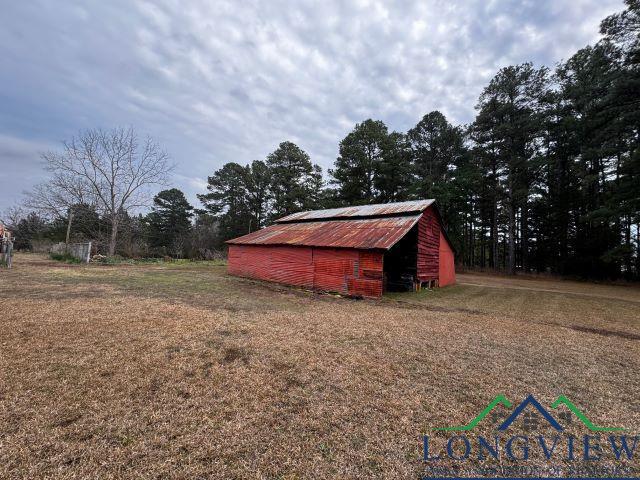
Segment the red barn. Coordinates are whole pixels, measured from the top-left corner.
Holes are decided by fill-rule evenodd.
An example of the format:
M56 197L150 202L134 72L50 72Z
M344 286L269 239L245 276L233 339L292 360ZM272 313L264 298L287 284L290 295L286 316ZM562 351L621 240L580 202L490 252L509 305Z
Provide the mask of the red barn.
M445 286L455 283L454 252L442 225L442 220L433 200L414 201L349 207L296 213L279 219L273 225L229 241L228 270L230 274L356 296L380 297L384 291L417 289L426 284L433 286Z

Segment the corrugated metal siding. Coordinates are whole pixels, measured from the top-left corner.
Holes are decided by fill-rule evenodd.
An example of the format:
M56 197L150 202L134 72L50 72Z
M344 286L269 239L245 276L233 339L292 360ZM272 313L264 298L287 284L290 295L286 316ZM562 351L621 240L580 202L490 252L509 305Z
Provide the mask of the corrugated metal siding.
M313 286L313 276L312 253L310 248L281 247L277 248L255 246L249 247L240 245L229 247L228 270L230 274L247 277L265 279L293 285L311 287Z
M439 276L439 259L440 237L440 223L433 209L429 208L423 214L418 223L418 241L417 264L417 272L418 280L422 281L437 280Z
M361 252L360 255L360 261L359 265L360 269L359 275L361 278L372 279L383 279L383 256L377 253Z
M383 261L381 252L369 252L352 249L336 249L301 247L240 245L231 244L229 248L228 273L235 275L334 292L356 296L377 297L382 295Z
M383 287L382 280L372 280L352 278L348 280L348 289L351 295L354 295L372 298L379 298L383 292Z
M319 249L315 248L313 262L314 266L314 288L320 290L324 290L337 292L345 294L350 294L349 290L347 280L357 275L357 266L359 259L359 253L355 250Z
M432 198L425 200L420 200L382 204L376 204L310 211L295 213L276 220L276 223L293 222L311 220L325 220L335 218L366 217L392 216L394 215L412 213L419 213L423 211L435 202Z
M324 247L337 247L361 249L388 249L400 240L416 223L421 215L411 215L407 216L350 220L336 220L293 223L275 224L255 232L228 241L229 244L256 245L286 245Z
M442 287L456 283L455 282L455 260L453 251L446 238L441 231L440 236L439 259L439 280L438 284Z

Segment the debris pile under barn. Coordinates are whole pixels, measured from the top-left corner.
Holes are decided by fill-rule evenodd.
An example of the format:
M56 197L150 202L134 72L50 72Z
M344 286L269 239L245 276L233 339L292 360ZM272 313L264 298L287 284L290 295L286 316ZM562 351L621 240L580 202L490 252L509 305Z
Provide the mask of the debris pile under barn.
M295 213L277 220L275 224L229 241L228 272L233 275L260 279L353 296L379 297L386 291L419 289L424 286L433 287L455 284L454 251L442 225L442 220L433 200L414 201L349 207Z

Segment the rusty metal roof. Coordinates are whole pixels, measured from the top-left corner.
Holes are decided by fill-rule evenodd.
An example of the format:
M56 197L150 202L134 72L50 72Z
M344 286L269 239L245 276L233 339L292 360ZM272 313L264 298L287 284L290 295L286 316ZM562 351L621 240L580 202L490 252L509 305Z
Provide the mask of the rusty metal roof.
M321 220L339 218L351 218L370 217L395 216L412 213L421 213L436 201L432 199L421 200L381 204L376 204L310 211L294 213L276 220L276 223L297 222L311 220Z
M278 223L252 233L227 241L228 244L249 245L279 245L356 248L361 249L389 249L403 237L417 222L421 214L404 216L364 219L331 220L293 223ZM349 209L332 209L336 211ZM367 207L375 207L373 204Z

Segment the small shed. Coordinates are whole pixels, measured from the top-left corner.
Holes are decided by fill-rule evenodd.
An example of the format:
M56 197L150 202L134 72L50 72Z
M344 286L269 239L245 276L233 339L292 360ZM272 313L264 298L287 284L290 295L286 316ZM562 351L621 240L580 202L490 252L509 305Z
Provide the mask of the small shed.
M295 213L279 219L273 225L229 241L228 270L230 274L355 296L380 297L385 291L418 289L425 285L441 287L455 283L454 250L447 236L434 200L413 201L348 207Z

